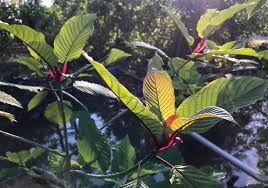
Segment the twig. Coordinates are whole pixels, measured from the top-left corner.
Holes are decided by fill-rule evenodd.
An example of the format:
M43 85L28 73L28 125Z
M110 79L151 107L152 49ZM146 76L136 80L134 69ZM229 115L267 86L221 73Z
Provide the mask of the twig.
M140 188L141 186L140 176L141 168L141 164L138 165L138 169L137 172L138 170L137 175L137 181L136 188Z
M121 112L109 120L103 124L103 126L99 129L102 130L114 121L118 119L124 115L129 111L127 110L125 110Z
M65 91L62 91L63 93L64 94L72 99L76 102L86 111L88 111L88 108L80 101L75 97L69 93Z
M57 151L46 147L40 144L30 140L24 138L16 135L14 135L10 133L8 133L4 131L0 130L0 134L1 134L8 137L24 142L29 144L35 146L39 147L45 150L55 154L58 155L65 157L65 155Z

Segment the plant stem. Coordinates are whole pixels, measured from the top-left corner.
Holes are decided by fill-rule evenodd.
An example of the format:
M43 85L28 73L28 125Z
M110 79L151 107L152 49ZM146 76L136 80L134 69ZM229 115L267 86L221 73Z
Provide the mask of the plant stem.
M39 147L47 151L55 154L58 155L65 157L65 155L57 151L46 147L40 144L30 140L26 139L22 137L20 137L16 135L14 135L10 133L8 133L4 131L0 130L0 134L1 134L8 137L24 142L31 145Z

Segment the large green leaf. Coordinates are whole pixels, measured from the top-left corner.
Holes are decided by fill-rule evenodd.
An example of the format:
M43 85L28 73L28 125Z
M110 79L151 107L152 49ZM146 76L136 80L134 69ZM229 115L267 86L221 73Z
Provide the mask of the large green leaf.
M106 171L108 168L110 164L110 147L107 140L106 136L102 133L100 131L96 126L93 120L91 119L90 118L90 114L87 112L78 112L74 117L78 119L78 124L80 128L80 132L79 136L77 140L77 144L78 150L84 161L91 164L91 166L102 170L102 171Z
M181 32L183 36L184 36L186 40L189 44L191 46L192 46L194 42L194 38L190 35L185 25L181 20L181 15L178 13L176 13L172 11L167 7L166 6L162 6L164 11L170 16L175 23L178 28Z
M42 65L35 59L31 57L19 57L18 60L19 63L26 66L27 67L31 70L35 72L38 76L44 76L45 74L46 73L42 72Z
M252 2L256 3L248 7L247 8L248 19L250 18L260 10L267 2L267 0L251 0L248 2Z
M36 107L41 104L41 102L45 99L47 95L47 91L42 91L40 92L33 97L28 104L28 111L30 111Z
M128 109L136 115L151 132L153 134L159 138L161 138L163 129L162 125L155 114L154 114L145 107L142 103L121 84L119 82L103 65L95 61L85 53L83 53L84 56L95 69L105 82L108 86L120 100Z
M87 93L91 95L102 95L108 97L114 98L117 99L116 95L110 90L103 86L98 84L92 83L85 81L76 81L73 83L73 87L83 92Z
M29 150L24 150L17 152L6 152L6 160L10 161L11 162L16 163L16 164L25 166L26 162L28 162L30 160L35 159L39 157L45 152L42 148L36 147L37 148L32 148Z
M116 62L124 59L131 56L132 55L121 50L114 48L112 48L110 52L107 56L107 57L103 62L103 63L105 66L110 65Z
M176 165L174 169L172 169L172 176L170 179L171 184L175 184L177 188L221 188L223 187L220 183L216 181L214 177L208 174L207 174L200 170L192 166L188 166Z
M19 101L18 102L15 98L8 94L2 91L0 91L0 102L3 103L7 104L21 108L22 108L22 106Z
M235 14L244 9L250 6L255 3L245 3L241 4L236 4L226 9L218 11L217 9L208 9L206 13L205 14L201 16L197 24L197 28L198 36L202 38L206 38L212 32L224 22L229 19L233 17Z
M44 113L45 116L49 121L58 125L61 127L63 127L63 122L62 115L60 109L60 103L56 101L49 104L48 105ZM65 101L63 105L65 117L66 122L68 122L70 119L72 114L71 105L69 102Z
M235 77L233 78L220 78L211 82L202 89L199 92L183 101L181 105L177 108L176 113L178 117L182 118L186 118L191 116L205 108L209 106L216 106L224 108L230 112L234 112L238 108L244 107L254 103L258 100L262 99L265 93L267 86L267 81L259 78L253 77ZM216 124L214 123L218 121L205 121L205 120L201 122L190 127L187 131L191 131L202 132L206 131L210 126Z
M129 137L127 136L117 144L115 149L113 152L114 154L112 164L112 171L115 172L119 172L124 171L134 166L136 157L136 154L134 149L130 142Z
M16 120L13 114L7 113L9 112L1 111L0 109L0 116L4 117L8 119L12 122L16 122Z
M259 54L254 50L250 48L240 48L238 49L221 50L211 50L205 53L210 54L226 55L239 55L248 56L259 57Z
M79 58L84 47L89 37L93 32L93 24L96 19L96 15L94 14L87 14L83 15L78 15L73 17L66 21L64 25L62 27L59 34L56 37L54 43L54 52L59 59L60 64L61 63L65 63L73 60Z
M48 158L48 160L49 170L56 173L61 172L65 169L66 165L66 161L64 157L59 155L57 155L53 153L49 153Z
M38 32L28 26L22 25L17 24L9 25L6 23L0 22L0 29L3 29L9 32L21 40L30 50L31 54L35 57L39 56L40 57L47 63L51 65L53 65L57 64L58 60L54 53L53 54L53 49L46 43L44 35L40 32Z

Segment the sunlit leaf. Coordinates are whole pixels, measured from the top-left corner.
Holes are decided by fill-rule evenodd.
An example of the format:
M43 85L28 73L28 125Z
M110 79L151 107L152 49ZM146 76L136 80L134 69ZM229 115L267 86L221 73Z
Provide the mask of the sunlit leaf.
M107 56L107 57L103 62L103 63L105 66L110 65L118 61L120 61L127 58L131 56L132 55L121 50L114 48L112 48L110 52Z
M58 125L61 127L63 127L63 122L62 115L60 109L60 103L56 101L57 102L53 102L49 104L45 110L44 114L45 116L49 121ZM71 104L69 102L65 101L63 105L65 117L66 122L68 122L70 120L72 112L71 108Z
M157 115L162 122L164 122L171 116L175 114L175 99L174 90L171 79L166 75L163 73L159 71L152 71L147 74L147 75L144 80L143 85L143 93L145 98L146 104L150 111Z
M28 111L30 111L41 104L44 99L45 99L47 95L47 91L42 91L40 92L33 97L28 104Z
M58 61L57 58L53 52L52 48L46 43L44 35L40 32L38 32L28 26L22 25L17 24L9 25L6 23L0 22L0 28L9 32L21 40L31 51L30 51L33 56L33 52L35 53L34 57L39 56L47 63L51 65L55 65Z
M134 149L130 142L129 137L127 136L117 144L115 149L113 152L114 154L112 164L112 171L115 172L119 172L124 171L134 166L135 164L136 154Z
M200 91L184 100L181 105L177 108L176 113L177 117L184 118L188 118L192 116L196 113L205 108L211 106L217 106L226 109L229 113L234 112L238 108L239 108L253 104L258 100L262 99L265 93L267 86L267 81L259 78L253 77L236 77L232 78L220 78L213 81L200 90ZM198 123L191 126L188 131L202 132L206 131L213 125L218 121L207 121L198 122Z
M259 57L264 59L267 60L268 60L268 50L264 50L259 52L258 53Z
M78 120L78 125L80 128L80 132L77 141L78 152L80 153L86 163L90 163L91 166L102 170L102 171L106 171L108 168L110 164L110 147L107 140L106 136L102 133L100 131L96 126L93 120L91 119L90 118L90 114L86 112L77 112L75 118L79 119Z
M156 115L154 114L150 111L132 94L121 84L119 82L103 65L95 61L85 53L83 53L84 56L95 69L105 82L108 86L126 107L133 112L154 135L160 138L163 130L162 125L159 121Z
M102 95L108 97L114 98L117 99L117 96L110 90L106 88L101 85L93 83L92 83L85 81L75 81L73 84L74 88L75 88L83 92L87 93L91 95Z
M205 38L225 21L231 18L237 13L242 10L250 6L255 3L245 3L241 4L236 4L226 9L218 11L217 9L208 9L206 13L205 14L201 16L197 24L197 28L198 36L201 38Z
M149 188L143 181L139 181L136 180L132 181L128 183L121 185L120 188Z
M42 65L35 59L31 57L19 57L18 60L19 63L26 66L27 67L31 70L35 72L38 76L42 76L46 75L42 72Z
M15 98L8 94L2 91L0 91L0 102L6 104L7 104L21 108L22 108L22 106L19 101L18 102Z
M31 92L35 92L37 93L43 90L45 88L41 86L32 86L26 85L16 84L5 82L0 81L0 86L4 86L13 87L23 90L26 90Z
M247 9L248 19L249 19L254 15L263 7L264 7L267 2L267 0L250 0L249 3L254 2L254 4L248 7L247 7L246 11Z
M16 122L16 120L13 114L7 113L9 112L1 111L0 109L0 116L4 117L8 119L12 122Z
M61 172L66 168L66 161L64 157L50 152L48 156L48 162L49 170L56 173Z
M162 6L163 10L170 16L175 23L178 28L181 32L190 46L192 46L194 42L194 38L190 35L185 25L181 20L181 15L178 13L176 13L172 11L167 7L166 6Z
M173 184L177 186L175 187L188 188L221 188L224 186L220 184L220 183L216 181L214 177L209 175L198 169L192 166L188 166L176 165L174 169L172 169L172 176L170 179L171 184Z
M59 63L63 63L71 61L80 57L82 50L84 47L88 39L90 34L92 34L93 30L93 24L96 19L96 15L94 14L86 14L84 15L78 15L73 17L66 21L64 25L62 27L59 34L56 37L54 43L54 52L59 59Z
M250 48L240 48L238 49L221 50L211 50L205 53L209 54L213 54L228 55L226 54L233 55L237 55L250 56L257 57L259 56L257 52L254 50Z

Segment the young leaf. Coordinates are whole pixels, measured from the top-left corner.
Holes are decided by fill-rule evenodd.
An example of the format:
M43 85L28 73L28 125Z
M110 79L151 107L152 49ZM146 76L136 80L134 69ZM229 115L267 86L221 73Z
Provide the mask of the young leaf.
M215 178L192 166L188 166L176 165L174 169L172 171L172 176L170 179L171 184L174 184L179 187L188 188L221 188L223 187L220 183L215 180Z
M31 54L35 57L40 57L47 63L51 65L53 65L57 64L58 60L54 53L53 52L52 48L46 43L44 35L41 33L36 31L28 26L22 25L17 24L9 25L6 23L0 22L0 28L9 32L21 40L30 50Z
M83 92L93 95L102 95L107 97L111 97L112 98L117 99L116 95L110 90L106 88L101 85L93 83L92 83L85 81L76 81L73 83L73 87Z
M96 15L94 14L87 14L83 15L78 15L73 17L66 21L64 25L62 27L59 34L56 37L54 43L54 52L58 58L60 63L65 63L73 60L79 58L84 47L90 35L93 31L93 24L96 19Z
M47 94L47 91L42 91L40 92L33 97L28 104L28 111L30 111L42 103L42 101L46 98Z
M18 60L19 63L26 66L31 70L35 72L37 75L41 77L45 75L42 71L42 65L35 59L31 57L19 57Z
M56 101L49 104L48 105L44 113L45 116L49 121L58 125L61 127L63 127L63 124L62 115L60 111L60 106L59 102ZM66 122L68 122L70 120L72 112L71 108L71 104L68 102L64 102L64 105L63 105L65 117Z
M116 145L116 148L113 153L114 153L112 164L112 171L115 172L119 172L124 171L134 166L136 157L135 151L132 145L131 144L128 136L127 136Z
M112 48L106 59L103 62L103 63L105 66L110 65L116 62L127 58L131 56L130 54L118 49L114 48Z
M254 4L255 3L244 3L242 4L236 4L226 9L218 11L217 9L208 9L206 13L205 14L201 16L197 24L197 28L198 36L201 38L205 38L209 35L218 27L224 22L229 19L233 17L235 14L244 9Z
M176 13L172 11L167 7L166 6L162 6L163 10L170 16L175 23L178 28L181 32L183 36L184 36L186 40L189 44L191 47L194 43L194 38L189 34L187 29L185 25L181 20L181 15L178 13Z
M144 80L143 87L143 91L146 103L146 105L149 109L152 112L157 115L159 119L163 122L167 121L167 119L171 116L175 114L175 99L174 90L171 79L166 75L163 73L159 71L152 71L147 74L147 75Z
M90 114L86 112L80 112L76 114L75 118L79 119L78 120L78 124L80 128L80 133L77 141L77 145L79 153L83 158L84 161L91 164L91 166L102 170L102 171L106 171L108 168L110 164L110 147L108 143L108 141L105 135L98 130L93 120L91 119L90 118Z
M234 112L238 108L244 107L254 103L258 100L262 99L264 95L267 88L267 81L259 78L253 77L236 77L232 78L220 78L213 81L200 90L199 92L183 101L177 109L176 112L177 117L183 118L187 118L192 116L196 113L205 108L209 106L216 106L221 107L225 109L229 112ZM189 131L203 132L209 130L210 126L214 125L217 121L203 121L199 123L190 127Z
M22 108L22 106L19 101L18 102L15 98L8 94L2 91L0 91L0 102L3 103L7 104L21 108Z
M95 61L84 52L83 55L96 70L108 86L120 100L123 104L141 120L146 127L146 128L150 130L151 133L159 138L161 138L162 132L163 130L162 125L159 121L156 115L154 114L149 110L133 95L107 70L103 65Z
M0 116L4 117L8 119L12 122L16 122L16 120L13 114L7 113L9 112L0 111Z

